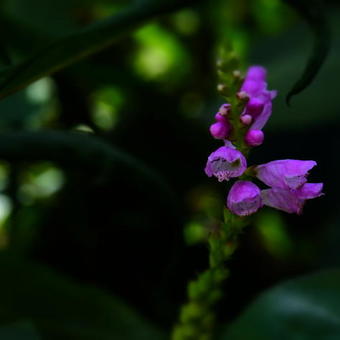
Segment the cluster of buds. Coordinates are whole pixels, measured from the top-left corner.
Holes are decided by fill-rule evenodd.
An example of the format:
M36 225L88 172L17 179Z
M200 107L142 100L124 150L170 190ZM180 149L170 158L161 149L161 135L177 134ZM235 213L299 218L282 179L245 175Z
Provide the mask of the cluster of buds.
M232 104L228 103L222 105L215 117L215 122L210 127L210 132L213 137L222 141L224 145L220 147L208 157L205 172L209 177L216 176L220 182L227 181L231 178L239 178L230 189L227 199L227 207L233 213L240 216L246 216L252 214L265 205L290 213L301 214L303 206L306 200L322 196L323 183L307 183L308 172L316 165L315 161L294 160L290 159L273 161L268 163L248 168L246 157L250 148L263 144L264 136L262 129L272 114L272 101L278 92L267 89L266 76L266 70L260 66L252 66L248 70L245 78L236 95L238 102ZM256 184L251 181L241 179L245 173L250 176L259 180L269 187L261 190ZM238 106L242 104L241 110L237 111L233 106Z

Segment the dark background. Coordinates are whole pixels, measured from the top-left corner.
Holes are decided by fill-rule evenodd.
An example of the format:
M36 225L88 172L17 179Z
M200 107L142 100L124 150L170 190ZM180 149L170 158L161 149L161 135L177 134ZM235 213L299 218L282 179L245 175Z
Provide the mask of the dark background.
M277 159L314 159L319 164L310 175L311 181L324 183L325 196L307 203L302 217L263 208L241 237L240 246L230 262L231 276L225 287L225 296L219 305L219 319L222 324L235 318L258 293L284 279L340 264L339 196L339 86L340 14L337 2L327 2L327 20L332 30L332 48L327 60L310 86L292 99L290 108L285 101L285 97L295 81L300 77L312 48L312 32L302 17L283 1L214 0L195 4L150 20L111 46L38 81L0 101L0 160L0 248L13 257L45 265L81 284L90 284L121 299L158 327L168 332L176 320L180 304L185 301L187 282L208 266L206 245L195 238L195 234L215 222L213 217L225 202L228 186L206 177L203 171L207 156L220 144L209 136L208 127L223 99L217 95L215 60L219 47L231 42L241 58L243 69L254 63L267 67L269 88L278 90L271 119L265 128L265 143L252 152L249 164L259 164ZM2 59L12 65L20 62L50 42L82 27L115 14L133 4L127 1L33 0L2 0L0 8ZM22 294L31 294L37 288L34 284ZM13 273L7 284L19 281ZM68 140L67 133L73 131L76 137ZM19 320L30 321L29 312ZM39 138L32 142L35 132Z

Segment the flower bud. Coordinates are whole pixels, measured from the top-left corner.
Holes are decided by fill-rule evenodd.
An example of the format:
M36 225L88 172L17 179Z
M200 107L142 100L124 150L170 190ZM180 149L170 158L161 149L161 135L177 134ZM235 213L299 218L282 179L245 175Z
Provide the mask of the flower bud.
M231 106L231 105L227 103L224 104L223 103L219 109L219 113L223 116L225 116L229 113Z
M264 81L266 77L266 70L263 66L250 66L247 72L246 77L247 79Z
M264 133L260 130L254 130L250 129L252 130L248 130L245 136L245 141L248 146L252 146L252 147L261 145L263 143L264 137Z
M236 94L236 95L238 99L246 101L249 100L249 96L247 92L243 91L241 91Z
M254 117L256 117L262 112L264 107L264 103L261 99L254 97L255 98L250 98L250 99L247 104L246 108L246 112Z
M241 71L239 70L234 70L232 73L233 77L236 78L241 78Z
M247 114L244 115L243 114L240 118L240 121L245 125L249 125L251 124L253 119L251 115Z
M236 181L230 191L227 198L227 206L230 211L235 214L239 216L247 216L255 213L258 209L262 207L261 191L254 183L247 181Z
M225 123L219 121L215 123L210 126L210 132L212 136L216 139L225 139L229 135L230 129L229 125L226 121Z
M218 84L217 87L217 91L223 94L227 89L227 87L223 84Z
M249 79L246 79L243 84L241 88L241 91L247 93L249 97L257 96L261 94L265 89L266 87L266 83L263 81L257 81Z
M218 123L219 122L225 123L227 120L226 121L226 116L222 115L219 111L217 114L216 112L215 119Z

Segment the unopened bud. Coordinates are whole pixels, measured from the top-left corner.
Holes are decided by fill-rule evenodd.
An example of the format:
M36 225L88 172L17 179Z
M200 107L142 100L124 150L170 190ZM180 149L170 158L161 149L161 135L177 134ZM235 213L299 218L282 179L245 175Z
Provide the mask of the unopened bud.
M216 112L215 119L217 122L225 123L226 121L226 116L222 115L219 111L217 114Z
M247 104L246 111L252 115L256 117L257 116L261 113L264 107L264 103L263 100L256 98L251 98Z
M249 99L249 94L248 96L247 92L243 91L241 91L236 94L236 95L238 99L243 100Z
M220 122L218 121L210 126L210 129L209 129L212 136L216 139L224 139L228 136L230 131L230 127L228 123L226 122Z
M264 139L264 135L262 131L260 130L250 130L246 133L245 137L245 141L247 145L252 146L258 146L262 144Z
M219 84L217 85L217 89L220 93L221 92L225 91L226 87L224 84Z
M238 70L234 70L232 73L235 78L240 78L241 76L241 72Z
M244 114L246 115L242 115L240 118L240 120L244 125L248 125L247 126L251 124L253 120L252 116L248 114Z
M230 104L226 103L224 105L223 103L219 109L219 113L223 116L227 116L228 112L229 113L231 106Z

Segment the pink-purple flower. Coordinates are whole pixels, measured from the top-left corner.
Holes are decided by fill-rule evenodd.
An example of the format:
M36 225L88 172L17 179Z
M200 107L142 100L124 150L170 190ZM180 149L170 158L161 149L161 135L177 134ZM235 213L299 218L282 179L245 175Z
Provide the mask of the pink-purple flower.
M257 178L270 187L274 187L286 189L297 189L302 185L307 182L308 171L312 169L317 163L315 161L307 160L308 161L287 159L285 160L278 160L257 166L255 170Z
M210 130L211 135L216 139L226 139L228 138L231 131L231 125L228 120L228 115L230 108L230 104L224 104L219 108L219 112L215 115L215 120L216 122L211 125L209 130Z
M228 180L233 177L238 177L243 174L247 167L247 163L245 158L241 152L231 147L226 146L222 146L210 155L205 168L205 172L209 177L216 176L220 182L224 180Z
M252 214L256 212L262 205L261 190L253 183L249 181L240 181L235 182L228 194L227 201L227 206L230 211L235 214L239 216L247 216Z
M246 93L249 98L249 100L241 117L247 115L251 116L252 120L250 127L250 129L261 130L264 126L270 117L272 112L272 99L274 99L277 93L276 91L271 91L267 89L266 76L266 71L263 67L259 66L251 66L248 70L243 84L241 88L241 93Z
M242 176L247 168L247 162L245 157L235 146L239 147L247 152L245 145L253 147L261 145L265 139L262 129L268 120L272 112L272 100L276 95L276 91L267 90L266 71L262 66L253 66L248 69L244 82L236 96L241 102L246 101L243 111L239 117L232 116L235 112L229 103L223 104L215 116L215 121L210 127L210 133L216 139L222 140L224 144L209 156L204 172L210 177L215 176L220 181L228 180ZM254 167L253 171L248 171L247 176L255 173L256 177L270 188L261 190L257 185L250 181L240 180L236 181L230 190L227 199L227 207L233 213L239 216L249 216L265 205L290 213L301 213L306 200L312 199L322 195L323 183L307 183L308 172L316 165L316 161L309 161L287 159L274 161ZM239 118L242 125L234 123Z
M256 167L255 170L257 178L272 188L263 190L261 193L263 204L290 213L294 213L301 214L304 205L306 200L316 198L322 195L323 183L307 183L308 171L312 169L317 163L314 161L307 161L286 159L288 160L279 160L270 162Z
M261 195L263 202L263 204L286 212L291 213L301 214L304 205L306 200L316 198L322 195L323 183L305 183L301 188L294 190L290 190L278 188L274 188L262 190Z
M245 141L248 146L258 146L262 144L264 140L264 133L260 130L255 130L251 129L249 130L248 130L245 136Z

